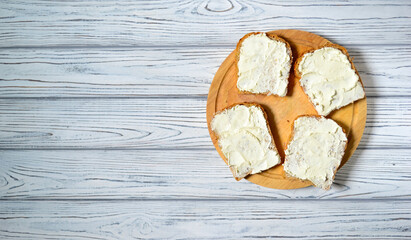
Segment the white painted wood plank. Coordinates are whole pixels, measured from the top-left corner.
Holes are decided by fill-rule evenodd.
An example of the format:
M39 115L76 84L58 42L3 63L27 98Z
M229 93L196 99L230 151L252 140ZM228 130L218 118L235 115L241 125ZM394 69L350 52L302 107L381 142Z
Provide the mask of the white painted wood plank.
M363 1L359 2L339 1L334 2L324 1L316 1L314 5L305 1L283 1L279 2L265 1L176 1L51 1L25 1L3 1L0 14L0 43L1 47L18 46L58 46L65 45L76 46L80 45L105 46L131 45L136 46L158 46L193 45L198 46L227 44L231 46L247 32L256 31L265 31L291 28L312 31L340 44L410 44L411 6L408 1Z
M387 157L386 150L358 150L336 175L335 183L329 191L312 187L294 190L278 190L261 187L244 180L239 182L235 181L228 168L214 149L208 150L93 150L86 151L51 150L4 150L0 151L1 160L0 173L0 200L11 199L92 199L96 200L111 199L196 199L233 200L246 199L250 200L261 199L305 199L411 199L409 183L411 170L411 149L391 150Z
M100 202L78 201L30 201L2 202L0 206L0 238L5 239L112 239L252 239L258 238L307 239L411 239L410 227L411 223L411 201L317 201L297 200L272 201L125 201Z
M234 49L235 45L228 47L192 48L131 48L67 49L16 49L0 50L0 98L9 97L78 97L131 96L164 96L177 95L206 96L215 73L226 56ZM348 49L361 76L366 88L366 96L411 96L411 66L408 61L411 57L411 47L391 46L374 47L370 46L349 46Z
M205 115L206 109L206 98L115 98L111 99L99 98L83 99L0 99L0 149L10 148L19 149L69 149L110 148L119 149L123 148L134 149L161 148L198 148L213 149L207 128ZM392 98L368 98L368 114L365 132L359 148L408 148L411 144L411 98L402 97Z

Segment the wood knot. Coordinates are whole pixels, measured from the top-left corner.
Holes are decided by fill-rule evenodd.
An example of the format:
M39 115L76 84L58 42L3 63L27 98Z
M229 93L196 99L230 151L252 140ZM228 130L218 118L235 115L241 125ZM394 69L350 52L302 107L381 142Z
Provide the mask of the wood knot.
M234 7L233 3L229 0L225 1L209 0L211 1L208 1L205 7L206 10L212 12L227 12L233 9Z

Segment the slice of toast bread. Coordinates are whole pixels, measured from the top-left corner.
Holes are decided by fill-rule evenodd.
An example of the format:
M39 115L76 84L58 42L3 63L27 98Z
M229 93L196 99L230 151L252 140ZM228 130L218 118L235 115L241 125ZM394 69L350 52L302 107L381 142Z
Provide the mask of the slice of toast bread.
M260 105L253 103L244 103L240 104L235 104L220 111L215 114L210 124L210 128L215 135L224 160L228 165L235 179L238 181L250 174L258 173L281 163L281 158L278 153L267 119L266 113Z
M336 172L341 163L347 144L347 137L342 127L333 120L317 115L304 115L296 118L292 125L292 133L289 142L285 151L285 160L283 166L288 177L311 181L316 186L328 190L333 182Z
M238 43L235 51L236 55L237 81L237 88L242 93L262 94L284 96L287 94L288 80L292 64L292 51L288 42L274 34L259 32L253 32L245 35Z
M340 45L329 43L321 47L305 52L299 56L294 65L294 71L295 75L299 81L300 85L319 115L326 116L333 111L365 97L364 87L357 71L346 49Z

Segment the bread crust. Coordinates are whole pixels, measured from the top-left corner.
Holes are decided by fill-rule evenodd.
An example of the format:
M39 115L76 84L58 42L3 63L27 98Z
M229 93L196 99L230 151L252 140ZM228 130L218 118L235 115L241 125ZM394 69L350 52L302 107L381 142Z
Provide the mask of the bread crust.
M240 57L240 49L244 40L250 36L252 35L265 34L268 38L285 43L287 50L287 52L290 58L290 64L291 66L288 75L288 80L287 78L288 81L291 73L293 62L292 50L290 45L287 41L275 34L267 32L250 32L245 35L241 38L237 44L235 51L235 66L237 74L237 82L238 80L238 73L239 71L238 64ZM262 93L255 93L247 91L244 91L237 88L240 94L260 94L267 95L271 93L269 91ZM272 95L277 95L278 97L277 93ZM237 87L237 83L236 81L236 85ZM286 94L287 96L287 91Z
M269 133L271 137L271 144L272 150L276 150L278 153L278 149L276 147L274 140L269 124L268 117L266 112L262 106L256 103L252 103L250 102L248 103L237 103L230 105L227 107L215 113L214 114L212 120L218 114L226 110L228 110L237 106L242 105L248 107L254 106L262 110L264 117L266 121L266 125ZM230 169L235 179L238 181L246 177L251 174L251 170L243 176L238 176L234 173L236 173L235 169L231 166L229 166ZM213 131L211 127L210 128L211 130L216 137L217 143L219 139L219 136ZM228 159L222 154L223 159L226 163L228 166ZM211 119L210 123L210 125L212 121Z
M329 42L324 45L320 47L303 52L296 60L294 64L294 74L298 81L300 83L301 77L301 73L298 69L301 62L305 54L311 53L315 51L323 48L328 47L334 48L340 50L343 54L347 56L348 59L351 64L351 68L354 70L358 77L364 91L365 92L364 85L358 72L354 65L353 61L351 60L354 59L350 57L347 50L343 47L337 44L336 44ZM309 102L313 105L315 110L317 111L314 104L311 100L311 99L307 94L304 88L304 87L299 84L299 85L309 100ZM329 115L336 110L340 109L341 108L345 106L342 106L330 112L327 116ZM360 99L366 98L365 93L364 97ZM352 103L355 102L354 100Z
M302 114L304 115L300 115L295 118L291 125L291 134L288 140L288 142L284 150L284 152L287 150L290 143L294 136L294 124L296 120L302 117L312 117L317 119L324 118L334 120L317 114ZM284 171L287 178L295 180L298 180L302 182L310 182L315 186L310 180L304 180L294 177L290 175L286 172ZM339 124L335 121L338 126L340 126L343 131L343 132L347 138L347 141L344 147L344 153L343 157L344 157L346 149L347 149L348 141L348 136L344 128ZM332 181L333 180L334 181L336 173L338 169L338 167L337 167L334 172ZM329 187L324 189L324 190L328 190L330 189L330 185ZM284 161L285 162L286 160L286 155Z

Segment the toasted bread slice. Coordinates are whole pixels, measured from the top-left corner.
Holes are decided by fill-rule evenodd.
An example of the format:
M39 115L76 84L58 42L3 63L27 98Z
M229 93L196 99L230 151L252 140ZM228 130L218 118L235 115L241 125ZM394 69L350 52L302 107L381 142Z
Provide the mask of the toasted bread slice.
M250 103L244 104L237 104L227 108L215 114L211 122L211 129L217 137L218 144L233 175L236 180L240 180L250 174L255 174L270 168L280 163L281 159L276 148L272 134L267 121L267 116L261 105Z
M258 32L247 33L238 43L236 50L236 64L238 71L237 87L239 91L244 93L265 94L272 94L280 96L285 96L287 93L288 80L292 63L292 53L290 45L283 39L273 34Z
M295 75L299 79L300 85L310 101L314 106L319 115L326 116L333 111L365 97L365 92L360 78L345 48L336 44L329 43L323 47L309 51L301 55L296 61L294 68Z
M316 115L314 116L299 116L294 122L292 127L293 132L285 152L284 170L287 175L298 179L311 181L316 186L328 190L333 182L334 177L344 155L347 143L347 137L342 127L338 125L335 121Z

